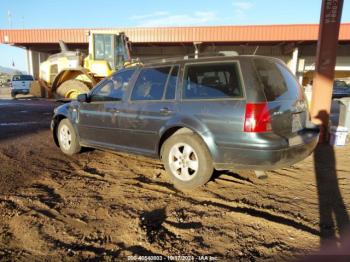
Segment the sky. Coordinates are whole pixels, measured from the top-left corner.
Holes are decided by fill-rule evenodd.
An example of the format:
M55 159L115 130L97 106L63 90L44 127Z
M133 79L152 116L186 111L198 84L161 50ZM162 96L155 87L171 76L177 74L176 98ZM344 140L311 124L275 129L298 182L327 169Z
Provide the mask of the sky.
M15 29L48 28L86 28L168 26L243 25L272 24L293 24L318 23L320 18L321 0L171 0L149 0L145 1L137 0L128 1L114 0L7 0L0 0L0 29L10 28ZM0 45L0 65L10 67L14 64L17 69L27 71L25 50L7 45ZM350 0L344 0L342 22L350 22Z

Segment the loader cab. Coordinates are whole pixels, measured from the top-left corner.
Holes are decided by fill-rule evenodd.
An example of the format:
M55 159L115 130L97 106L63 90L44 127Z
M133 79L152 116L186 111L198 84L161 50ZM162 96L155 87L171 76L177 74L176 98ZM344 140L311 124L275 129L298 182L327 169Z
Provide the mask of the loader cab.
M85 58L84 65L94 74L99 77L105 77L111 74L115 71L123 67L125 61L130 60L130 56L128 44L128 40L124 33L115 34L111 33L95 32L90 32L89 39L89 54L87 58Z

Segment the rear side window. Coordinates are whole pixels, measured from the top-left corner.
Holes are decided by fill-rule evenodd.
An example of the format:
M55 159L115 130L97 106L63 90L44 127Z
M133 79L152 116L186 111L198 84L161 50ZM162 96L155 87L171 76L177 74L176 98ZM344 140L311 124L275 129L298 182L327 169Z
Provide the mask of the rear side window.
M12 79L12 81L33 81L33 77L30 75L14 75Z
M242 88L240 79L238 71L238 63L223 63L207 64L191 65L187 66L185 71L183 99L205 99L228 98L239 98L243 96Z
M132 92L131 96L131 100L161 100L163 97L165 87L171 67L160 67L158 68L146 68L142 69L139 75Z
M295 100L301 98L302 94L300 87L297 81L291 72L282 64L278 62L275 62L264 59L254 59L254 61L259 80L264 91L267 101L284 100Z

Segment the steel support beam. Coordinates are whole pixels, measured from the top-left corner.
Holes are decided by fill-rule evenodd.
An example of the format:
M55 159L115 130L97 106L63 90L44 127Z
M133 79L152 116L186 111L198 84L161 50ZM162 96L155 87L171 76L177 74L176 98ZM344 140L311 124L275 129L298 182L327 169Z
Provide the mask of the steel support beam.
M322 3L319 32L316 57L316 65L313 83L313 90L311 106L311 117L313 122L321 126L321 134L320 141L323 142L327 141L328 125L331 105L333 84L336 59L336 51L338 40L340 23L343 4L343 0L323 0Z
M296 46L296 49L295 47L292 53L292 58L290 62L290 68L294 75L297 75L298 67L297 69L298 64L299 54L299 50Z
M39 53L30 49L28 49L26 50L27 54L27 63L28 73L32 75L37 79L39 76Z

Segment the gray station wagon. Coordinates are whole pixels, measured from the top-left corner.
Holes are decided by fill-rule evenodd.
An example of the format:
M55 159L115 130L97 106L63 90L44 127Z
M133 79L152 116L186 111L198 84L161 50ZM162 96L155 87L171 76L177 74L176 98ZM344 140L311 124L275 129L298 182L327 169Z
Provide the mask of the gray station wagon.
M102 81L87 94L78 95L78 99L55 109L51 126L55 142L65 154L71 155L77 153L84 147L114 150L145 155L162 159L165 168L176 187L191 188L203 185L210 179L214 170L241 169L270 170L289 166L307 157L314 149L318 141L319 130L310 124L307 104L302 90L294 76L282 61L270 57L254 56L216 56L193 59L184 59L154 63L122 69Z

